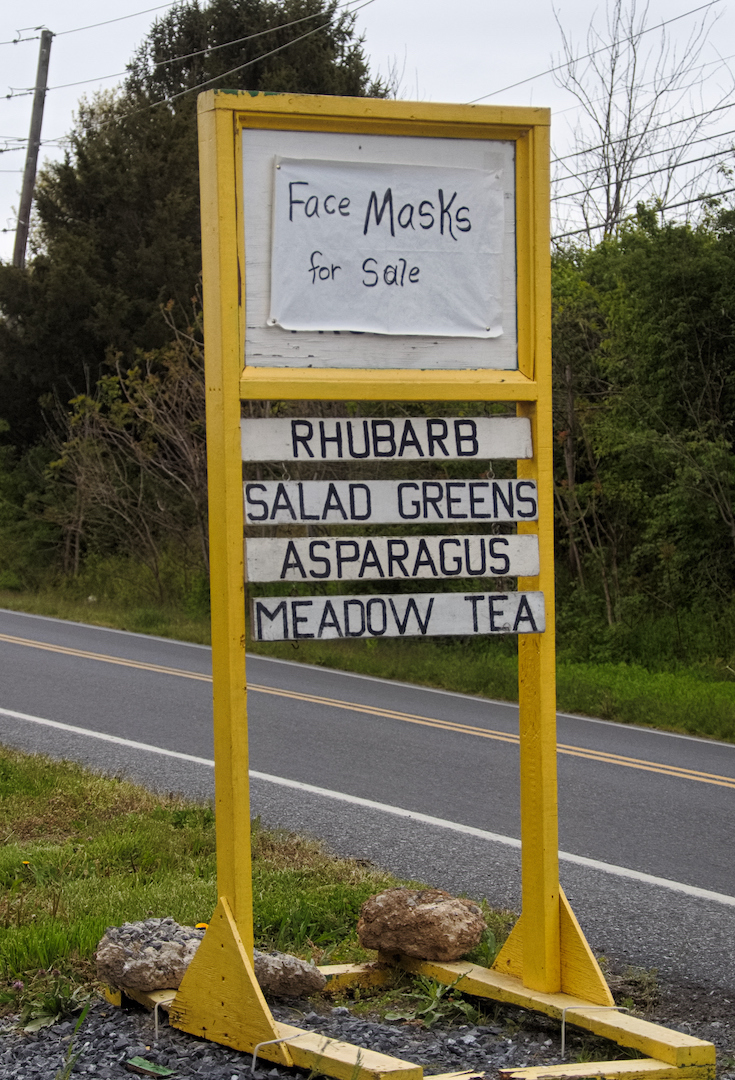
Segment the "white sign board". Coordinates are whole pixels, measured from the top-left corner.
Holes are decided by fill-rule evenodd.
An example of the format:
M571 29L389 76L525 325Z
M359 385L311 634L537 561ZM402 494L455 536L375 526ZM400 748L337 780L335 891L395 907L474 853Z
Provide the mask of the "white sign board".
M537 484L529 480L423 480L419 481L251 481L243 483L246 524L254 525L320 522L333 524L352 523L389 524L454 521L489 522L533 521L538 519Z
M386 419L243 419L241 423L242 456L244 461L256 462L281 461L428 460L497 459L523 459L532 457L530 419L515 417L432 418L421 417Z
M260 598L252 601L252 630L255 640L292 640L350 638L527 633L543 632L545 628L544 599L542 592L467 594L459 593L371 596Z
M438 335L481 338L498 337L502 332L502 299L503 193L500 173L454 167L278 158L275 169L269 324L288 330L347 331L402 335Z
M242 133L242 196L245 255L245 365L266 367L462 369L514 369L518 368L516 322L515 149L513 141L359 134L302 130L245 129Z
M468 536L390 537L337 537L282 539L249 539L246 545L247 577L248 581L266 581L424 579L483 577L534 576L539 573L538 537L534 535L501 536L491 535Z

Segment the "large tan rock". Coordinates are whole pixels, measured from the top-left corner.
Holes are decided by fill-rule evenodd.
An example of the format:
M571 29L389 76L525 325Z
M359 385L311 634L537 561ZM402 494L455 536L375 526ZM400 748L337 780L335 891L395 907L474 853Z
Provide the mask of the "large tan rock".
M370 898L363 904L357 930L359 940L363 947L386 952L398 952L417 958L447 962L456 960L478 944L486 925L480 908L470 900L452 897L449 893L439 889L416 890L405 888L388 889Z

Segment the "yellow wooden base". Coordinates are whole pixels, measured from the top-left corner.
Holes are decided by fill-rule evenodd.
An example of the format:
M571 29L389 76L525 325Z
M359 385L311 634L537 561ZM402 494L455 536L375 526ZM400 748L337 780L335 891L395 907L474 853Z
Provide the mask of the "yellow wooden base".
M169 1017L171 1026L251 1054L258 1043L279 1039L280 1035L258 983L226 899L221 897L201 944L188 968L170 1009ZM264 1048L268 1059L287 1066L294 1064L286 1044L277 1043Z
M617 1011L600 1011L589 1001L564 993L545 993L527 989L517 977L464 962L446 963L416 960L407 956L380 955L381 961L394 963L403 969L428 976L446 984L455 984L460 991L541 1012L560 1020L565 1010L567 1022L677 1068L715 1065L715 1049L712 1044Z
M318 1032L304 1031L298 1028L278 1023L279 1035L291 1038L287 1045L296 1066L340 1080L383 1080L388 1077L394 1077L398 1080L421 1080L423 1073L422 1067L406 1061L322 1036ZM267 1058L271 1048L265 1046L259 1054Z
M361 964L325 965L318 968L327 980L326 990L345 989L355 986L363 987L384 985L393 981L395 977L395 967L369 963Z
M647 1059L573 1063L550 1066L538 1066L514 1069L499 1069L499 1076L507 1080L586 1080L586 1078L603 1078L609 1080L671 1080L714 1080L716 1066L695 1066L687 1068L677 1068L663 1061L647 1058Z
M581 998L590 1004L613 1006L614 1000L601 970L584 936L577 920L563 891L560 886L560 920L561 992ZM493 964L493 969L520 979L523 973L523 916L521 915Z

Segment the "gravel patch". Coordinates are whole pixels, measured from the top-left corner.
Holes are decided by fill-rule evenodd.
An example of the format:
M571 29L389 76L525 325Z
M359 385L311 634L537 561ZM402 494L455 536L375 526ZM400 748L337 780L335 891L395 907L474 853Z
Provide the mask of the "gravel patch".
M464 1070L494 1078L498 1069L560 1062L559 1023L543 1016L508 1007L495 1007L492 1022L427 1030L413 1023L391 1024L352 1014L345 1006L331 1008L318 998L294 1003L275 1002L270 1005L275 1019L422 1065L427 1075ZM84 1024L73 1041L73 1050L81 1053L71 1076L118 1080L131 1076L124 1064L136 1055L173 1070L177 1080L205 1077L209 1080L251 1080L251 1056L170 1028L163 1013L156 1045L152 1014L136 1006L120 1010L98 999L91 1007ZM735 1046L735 1016L730 1002L695 987L662 987L661 1005L650 1018L717 1044L720 1077L735 1080L732 1051ZM0 1076L5 1080L53 1080L63 1066L76 1021L74 1017L32 1034L24 1034L12 1025L13 1017L6 1018L0 1043ZM568 1032L568 1061L616 1056L606 1044L571 1026ZM253 1080L305 1080L306 1072L278 1068L260 1058Z

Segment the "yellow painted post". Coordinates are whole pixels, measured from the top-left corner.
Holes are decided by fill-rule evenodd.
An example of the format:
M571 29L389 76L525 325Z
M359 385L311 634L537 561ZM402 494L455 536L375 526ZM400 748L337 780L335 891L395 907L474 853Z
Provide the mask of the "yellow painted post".
M241 314L241 285L238 275L238 224L236 194L236 144L233 113L213 107L213 94L200 101L200 151L207 417L213 688L218 894L227 899L246 951L252 961L253 939L247 718L246 707L242 473L240 445L240 408L239 379L242 367Z
M552 418L548 155L548 128L535 128L528 134L523 154L519 153L519 219L524 219L534 260L526 284L528 310L528 341L538 393L536 402L518 403L517 412L531 419L534 457L518 463L518 475L538 481L538 523L519 524L518 531L539 533L540 576L518 580L518 589L539 589L545 594L546 633L518 636L519 670L523 942L523 983L530 988L550 993L561 989L557 797L553 491L553 427ZM524 170L534 181L526 185Z

